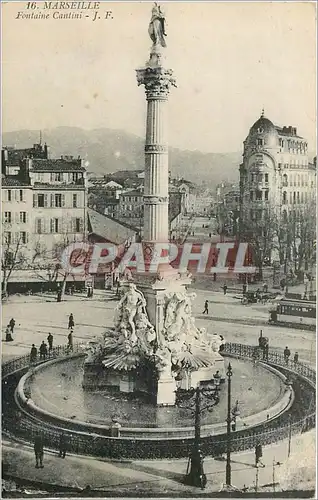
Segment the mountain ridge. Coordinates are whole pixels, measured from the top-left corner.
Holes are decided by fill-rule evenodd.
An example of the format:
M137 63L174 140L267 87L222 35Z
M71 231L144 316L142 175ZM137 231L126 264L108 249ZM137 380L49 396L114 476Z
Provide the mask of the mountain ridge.
M79 155L89 161L88 171L100 176L120 170L144 169L144 139L127 131L107 128L106 127L87 130L77 127L60 126L50 129L46 129L41 132L42 142L46 142L50 149L50 156L58 158L62 155L71 155L75 157ZM183 150L169 146L169 168L174 176L180 176L193 182L214 185L222 181L239 182L239 165L241 161L241 152L215 153L205 153L198 150ZM28 147L40 141L40 131L23 129L2 134L2 146L14 146L18 149Z

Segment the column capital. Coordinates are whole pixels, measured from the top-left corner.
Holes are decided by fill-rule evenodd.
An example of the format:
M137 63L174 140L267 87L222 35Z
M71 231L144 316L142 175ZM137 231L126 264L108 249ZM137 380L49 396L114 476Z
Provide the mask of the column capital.
M138 86L143 85L145 86L146 96L147 100L167 100L170 90L171 86L176 86L176 82L171 69L166 69L161 66L149 67L151 66L139 69L136 70L137 76L137 80Z
M168 203L168 197L157 196L151 195L144 195L143 201L144 199L144 205L155 205L163 203Z

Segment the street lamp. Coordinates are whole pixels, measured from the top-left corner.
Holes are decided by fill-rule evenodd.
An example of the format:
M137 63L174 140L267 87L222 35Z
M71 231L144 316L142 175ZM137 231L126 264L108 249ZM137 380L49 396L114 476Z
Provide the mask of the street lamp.
M240 415L240 411L238 406L239 402L237 400L233 409L231 409L231 379L233 375L231 364L229 363L226 375L228 380L228 393L227 416L227 442L226 465L226 485L231 487L231 430L236 431L236 418ZM232 429L230 428L232 423Z
M200 386L200 382L196 388L192 388L184 394L184 398L190 406L184 406L180 403L179 406L194 411L195 421L195 432L193 448L189 460L188 468L185 479L185 483L189 485L204 488L206 483L206 478L203 466L203 456L200 449L201 433L201 415L205 410L212 411L214 405L219 402L219 394L220 386L216 382L209 386ZM208 401L202 408L202 398L205 397Z

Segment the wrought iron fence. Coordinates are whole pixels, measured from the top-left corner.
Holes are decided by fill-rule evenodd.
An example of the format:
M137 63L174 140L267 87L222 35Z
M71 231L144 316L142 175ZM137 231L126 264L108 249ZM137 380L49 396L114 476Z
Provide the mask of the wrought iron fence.
M285 414L272 421L266 422L251 429L242 429L231 433L231 451L236 452L254 448L257 442L267 445L287 438L290 434L294 435L307 431L315 426L315 404L303 404L302 395L308 400L311 393L311 400L315 401L314 383L316 379L314 370L301 363L291 363L287 366L283 356L272 352L268 358L268 363L281 367L285 370L291 370L300 375L296 400L291 411L292 418ZM109 436L64 429L64 433L67 437L67 448L68 452L113 458L181 458L189 455L193 445L193 438L152 439L129 437L114 438ZM30 367L30 356L26 355L3 364L2 371L4 380L3 391L3 408L2 429L5 434L28 442L33 441L36 434L41 432L45 447L54 450L59 450L60 430L53 425L43 422L20 410L14 399L14 392L17 382L14 372ZM218 456L225 453L227 444L226 435L201 437L201 447L204 455ZM254 347L232 343L225 345L224 354L243 356L249 359L254 359ZM54 357L64 357L70 354L66 346L56 346L53 351L53 355L45 361L50 360ZM72 353L84 352L81 344L75 344ZM45 362L41 360L37 364Z
M285 368L311 380L314 383L316 383L316 371L305 364L300 362L295 362L291 360L286 361L283 354L270 350L266 354L260 347L236 343L226 343L224 346L223 354L238 356L254 360L257 358L266 363L276 365Z

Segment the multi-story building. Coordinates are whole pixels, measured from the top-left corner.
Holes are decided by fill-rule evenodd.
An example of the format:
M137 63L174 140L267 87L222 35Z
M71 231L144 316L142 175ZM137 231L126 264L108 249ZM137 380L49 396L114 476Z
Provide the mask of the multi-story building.
M7 259L8 268L12 268L11 262L16 261L14 265L15 269L10 281L34 281L43 279L38 272L36 277L32 275L32 270L42 268L52 268L64 247L72 242L85 240L87 236L87 187L86 170L80 158L64 157L57 159L49 159L47 146L36 145L34 148L25 150L25 158L19 149L19 155L13 155L13 150L6 149L2 155L6 163L3 167L2 174L2 205L3 241ZM7 174L9 168L15 162L19 168L13 174Z
M280 127L272 123L262 112L261 116L252 126L244 143L243 162L240 166L240 214L241 220L248 218L252 220L261 219L264 208L270 207L278 214L286 218L289 209L299 210L315 196L316 174L316 167L309 162L307 141L303 137L299 136L295 127L289 126Z

